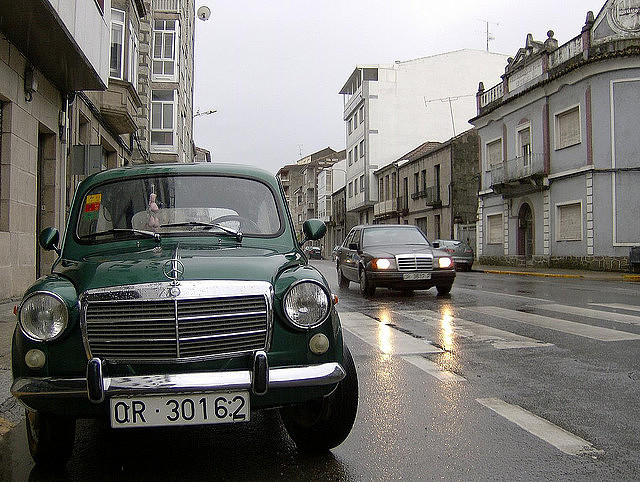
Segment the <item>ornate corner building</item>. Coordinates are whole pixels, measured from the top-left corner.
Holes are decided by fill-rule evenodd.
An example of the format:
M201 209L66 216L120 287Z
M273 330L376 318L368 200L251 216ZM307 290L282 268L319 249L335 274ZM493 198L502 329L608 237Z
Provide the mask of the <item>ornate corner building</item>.
M477 129L480 140L481 174L477 221L477 254L481 264L520 264L612 270L626 270L630 247L640 244L640 219L637 215L637 207L640 203L640 126L638 122L640 90L640 0L608 0L597 16L589 11L582 32L561 46L550 30L544 42L535 41L529 34L524 45L508 62L501 82L489 89L480 84L477 96L477 116L470 121Z

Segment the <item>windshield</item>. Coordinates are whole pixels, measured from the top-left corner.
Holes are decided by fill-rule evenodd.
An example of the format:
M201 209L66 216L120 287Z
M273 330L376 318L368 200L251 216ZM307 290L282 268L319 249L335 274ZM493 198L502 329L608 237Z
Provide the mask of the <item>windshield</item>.
M380 228L369 228L364 231L363 240L363 246L373 246L380 245L401 244L428 245L428 242L422 233L418 229L409 227L410 228L397 227L399 228L378 227Z
M82 239L104 241L125 236L138 236L151 233L166 235L191 233L195 234L210 233L229 235L239 231L246 236L274 236L281 230L281 220L273 193L264 183L251 179L221 176L166 176L124 179L100 185L89 191L82 201L81 211L76 224L76 235Z

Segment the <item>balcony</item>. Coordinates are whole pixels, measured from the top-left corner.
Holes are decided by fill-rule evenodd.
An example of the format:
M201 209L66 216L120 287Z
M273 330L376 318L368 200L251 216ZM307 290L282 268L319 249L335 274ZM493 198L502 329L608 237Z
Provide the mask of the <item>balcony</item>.
M397 215L397 197L389 200L379 202L374 205L374 216L377 217L389 216L393 216Z
M135 132L137 128L136 117L139 109L142 105L140 98L131 83L113 79L109 79L109 85L106 91L97 92L97 104L104 119L110 125L114 132L120 135Z
M408 204L408 197L405 197L401 196L397 198L397 205L398 213L402 215L407 215L409 211Z
M490 173L491 176L490 185L493 190L498 193L511 194L520 194L540 190L544 185L545 172L544 169L544 154L529 154L492 166Z
M415 200L426 196L426 188L425 190L417 191L412 193L411 196L412 199Z
M160 12L158 11L166 12L180 13L179 7L180 5L180 0L153 0L153 6L154 12Z
M426 203L427 206L436 207L442 207L442 202L440 196L440 191L439 186L431 186L426 189L425 193Z

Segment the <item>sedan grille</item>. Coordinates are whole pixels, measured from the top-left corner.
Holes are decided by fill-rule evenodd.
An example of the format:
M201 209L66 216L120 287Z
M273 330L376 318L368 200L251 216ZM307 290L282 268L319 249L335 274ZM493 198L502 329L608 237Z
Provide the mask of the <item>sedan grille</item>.
M232 294L234 284L224 293L217 293L213 296L204 289L198 289L203 298L194 298L186 286L187 296L161 299L149 299L146 295L153 294L157 297L158 290L147 290L134 287L109 293L105 290L85 294L83 298L83 327L87 346L90 356L112 361L140 361L155 362L189 360L231 355L267 349L271 324L271 298L261 285L261 292Z
M433 269L433 257L428 255L414 254L404 254L402 255L397 255L396 258L397 266L399 271L408 271L431 270Z

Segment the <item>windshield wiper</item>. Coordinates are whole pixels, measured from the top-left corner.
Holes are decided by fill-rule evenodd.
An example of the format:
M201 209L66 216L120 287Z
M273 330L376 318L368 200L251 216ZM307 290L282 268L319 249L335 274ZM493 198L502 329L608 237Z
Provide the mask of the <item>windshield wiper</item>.
M186 222L164 224L159 227L170 227L189 226L193 226L202 227L205 229L211 229L215 228L219 229L225 233L235 237L238 243L242 243L243 236L242 232L227 227L217 223L212 223L196 221L188 221Z
M155 232L151 231L142 230L134 228L114 228L104 231L102 231L86 235L80 236L80 239L90 238L94 238L98 236L118 234L119 233L123 233L136 234L145 236L153 238L156 242L160 242L160 234Z

